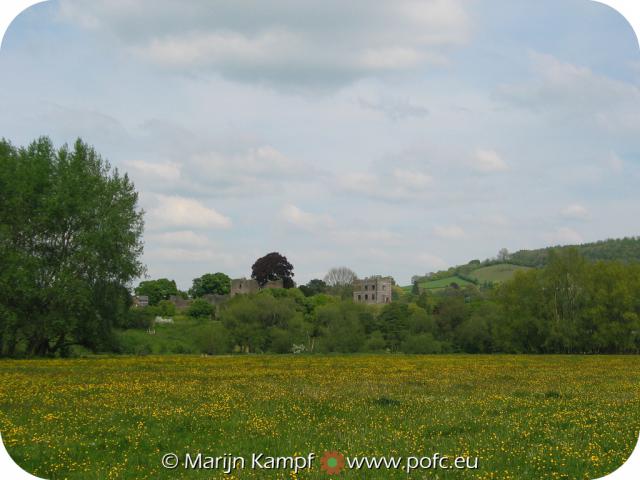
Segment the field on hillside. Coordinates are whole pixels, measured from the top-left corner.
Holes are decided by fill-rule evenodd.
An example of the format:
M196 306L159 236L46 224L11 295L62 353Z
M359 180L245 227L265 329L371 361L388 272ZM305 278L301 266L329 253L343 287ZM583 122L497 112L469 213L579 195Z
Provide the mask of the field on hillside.
M49 360L0 361L0 427L7 450L22 467L41 477L83 479L126 478L283 478L328 479L317 459L311 469L292 474L289 469L257 470L246 467L227 476L220 469L164 470L160 459L167 453L220 456L228 454L250 458L253 453L278 456L321 454L326 450L338 450L350 458L357 456L478 456L477 470L432 470L376 469L364 471L344 470L339 478L471 478L490 479L599 478L624 463L636 442L640 426L640 356L441 356L360 355L352 356L230 356L224 357L162 356Z
M498 264L496 265L492 265L475 270L468 275L471 277L477 279L480 283L489 282L500 283L512 279L517 271L527 271L532 267L527 267L509 264Z
M455 283L462 287L468 285L472 285L472 283L457 276L452 276L445 278L424 282L419 283L419 287L424 289L431 290L436 290L445 288L453 283ZM412 288L412 285L403 287L404 291L410 292Z

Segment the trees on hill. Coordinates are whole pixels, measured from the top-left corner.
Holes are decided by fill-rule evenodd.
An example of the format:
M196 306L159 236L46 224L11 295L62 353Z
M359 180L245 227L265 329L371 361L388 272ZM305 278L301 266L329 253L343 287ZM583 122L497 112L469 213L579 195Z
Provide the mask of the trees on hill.
M126 285L145 271L140 259L142 251L143 214L138 207L138 194L128 177L111 168L92 147L78 139L73 145L56 149L48 138L41 137L25 148L17 148L4 140L0 141L0 277L0 353L14 355L19 347L28 355L65 354L72 344L81 344L89 348L105 347L110 341L111 326L119 323L130 303Z
M619 261L627 263L634 262L640 262L640 237L627 237L619 239L612 239L579 245L571 246L552 247L535 250L521 250L511 255L510 262L523 266L540 267L547 265L550 260L550 252L559 250L576 249L582 257L589 261L599 261L603 260L612 261Z
M549 252L549 265L545 268L519 272L513 281L504 284L498 291L497 299L503 313L500 323L501 335L498 347L502 350L526 353L616 353L637 352L640 347L640 264L626 265L620 262L586 262L576 248Z

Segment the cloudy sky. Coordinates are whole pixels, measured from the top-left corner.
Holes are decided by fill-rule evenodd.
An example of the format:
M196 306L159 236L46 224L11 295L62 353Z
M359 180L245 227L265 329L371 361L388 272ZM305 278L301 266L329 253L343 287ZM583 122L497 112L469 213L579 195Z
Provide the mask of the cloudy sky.
M294 265L298 283L322 276L331 266L348 265L360 275L389 274L405 285L412 275L495 255L502 246L514 250L640 234L640 52L633 30L618 12L589 0L558 0L286 1L54 0L25 10L11 25L0 49L0 134L19 146L46 134L58 145L81 137L134 179L146 212L145 259L151 278L170 277L186 289L194 276L221 270L232 276L248 276L254 259L274 250L285 254Z

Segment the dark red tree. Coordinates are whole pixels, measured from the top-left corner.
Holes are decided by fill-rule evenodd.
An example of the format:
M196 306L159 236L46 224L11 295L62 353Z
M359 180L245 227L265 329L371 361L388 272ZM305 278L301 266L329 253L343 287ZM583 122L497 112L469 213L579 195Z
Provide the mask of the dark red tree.
M253 264L251 277L258 281L260 286L264 286L267 282L282 279L284 288L291 288L295 286L293 279L293 267L288 261L286 257L276 252L272 252L259 259Z

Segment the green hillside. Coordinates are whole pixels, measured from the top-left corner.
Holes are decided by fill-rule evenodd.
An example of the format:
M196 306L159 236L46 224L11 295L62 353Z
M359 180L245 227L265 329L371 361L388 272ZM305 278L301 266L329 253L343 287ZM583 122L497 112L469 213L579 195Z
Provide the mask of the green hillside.
M471 272L468 276L476 280L481 284L486 282L499 283L510 280L517 271L525 271L530 269L531 267L515 265L507 263L503 264L498 264L480 268Z
M431 290L433 291L443 289L453 284L454 283L461 287L468 285L473 285L473 283L457 276L451 276L445 278L429 281L420 282L418 286L422 289ZM410 292L413 286L409 285L409 286L402 287L405 291Z
M576 248L583 257L590 261L606 260L610 261L635 262L640 262L640 237L626 237L621 239L610 239L596 242L577 245L556 246L533 250L521 250L509 256L509 261L514 264L533 267L542 267L547 263L550 250L562 250L570 248Z
M587 261L618 261L626 263L640 262L640 237L626 237L619 239L610 239L577 245L556 246L530 250L522 250L506 255L507 262L495 258L482 261L475 259L466 264L451 267L446 270L439 271L418 279L418 283L421 287L431 290L441 289L454 282L461 286L471 283L466 278L481 286L486 283L500 283L511 279L516 271L543 267L547 264L550 252L572 248L576 249ZM404 287L406 291L410 291L412 286Z

